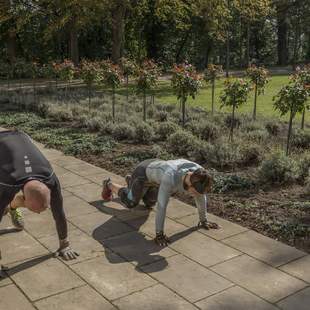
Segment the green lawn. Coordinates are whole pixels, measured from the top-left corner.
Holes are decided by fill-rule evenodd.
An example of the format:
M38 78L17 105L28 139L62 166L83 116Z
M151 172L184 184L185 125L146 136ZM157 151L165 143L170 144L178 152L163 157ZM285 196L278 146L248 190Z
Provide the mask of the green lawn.
M289 80L288 76L282 76L273 76L267 86L264 94L263 94L258 97L257 108L257 115L267 117L279 117L279 112L274 110L273 105L272 99L278 92L282 86L286 84ZM174 95L170 85L170 81L160 81L158 89L156 92L156 97L159 102L169 104L173 103L177 103L176 95ZM211 111L211 87L204 84L204 86L199 92L195 100L191 98L188 99L188 104L194 106L200 106L207 109L207 110ZM217 81L215 95L215 108L218 112L220 109L220 102L219 98L223 89L224 83L224 79L220 79L222 80ZM247 103L239 109L237 113L248 113L252 116L253 106L253 102L254 92L252 91ZM224 108L220 110L226 112L231 110ZM286 119L289 117L287 115L282 119Z

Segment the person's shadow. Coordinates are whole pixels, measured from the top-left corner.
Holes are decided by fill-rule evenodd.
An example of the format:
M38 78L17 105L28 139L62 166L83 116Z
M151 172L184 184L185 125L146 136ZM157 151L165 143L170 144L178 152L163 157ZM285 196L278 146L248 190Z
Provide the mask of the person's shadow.
M164 269L169 264L165 258L175 253L167 247L162 247L157 245L152 238L148 237L139 230L142 225L147 221L152 210L140 205L130 210L126 209L122 210L109 207L100 200L90 203L93 205L100 211L106 214L112 215L112 218L93 230L92 237L104 246L105 250L105 254L109 262L115 264L124 262L115 255L116 254L120 256L127 261L136 264L136 270L140 272L142 266L152 264L152 272L156 272ZM107 231L115 230L115 226L119 225L123 227L124 224L128 226L127 232L122 231L110 238L105 238L104 236ZM196 230L196 228L189 228L170 237L171 242L174 242Z

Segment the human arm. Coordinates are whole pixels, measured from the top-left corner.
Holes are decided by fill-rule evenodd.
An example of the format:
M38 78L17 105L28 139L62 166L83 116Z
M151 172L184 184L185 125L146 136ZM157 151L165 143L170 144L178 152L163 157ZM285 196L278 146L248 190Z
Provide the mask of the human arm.
M59 239L59 247L56 254L62 257L67 260L75 259L79 254L72 250L70 246L70 243L68 239L67 224L66 218L63 206L63 201L60 184L58 178L54 175L54 184L51 190L51 210L54 218Z
M164 233L164 226L166 214L166 211L170 196L171 196L172 184L170 179L170 175L165 175L162 180L159 188L157 202L156 217L155 222L156 236L154 240L156 243L163 246L168 244L170 242L166 235Z
M199 219L198 228L210 229L216 229L220 228L218 224L213 222L209 222L207 219L207 208L208 202L207 195L196 195L194 198L196 206L198 211Z

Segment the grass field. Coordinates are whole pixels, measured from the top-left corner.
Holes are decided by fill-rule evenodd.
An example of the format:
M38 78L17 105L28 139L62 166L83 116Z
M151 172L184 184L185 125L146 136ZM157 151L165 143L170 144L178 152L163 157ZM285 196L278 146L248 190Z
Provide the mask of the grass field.
M272 99L278 92L283 85L287 84L289 80L288 76L273 76L267 86L264 94L260 95L257 102L257 114L265 117L279 117L279 112L274 110L273 105ZM194 106L199 106L211 111L211 86L207 86L204 84L203 88L199 92L196 99L188 98L188 104ZM160 81L158 89L156 92L156 98L162 103L176 103L177 101L176 96L174 95L170 85L170 81ZM219 98L223 89L225 79L221 79L217 81L215 95L215 107L218 112L220 110L220 102ZM254 92L252 91L249 97L247 104L241 107L238 112L252 114L253 108L253 102ZM226 112L231 110L225 108L221 109L221 110ZM287 115L282 119L286 119L289 117Z

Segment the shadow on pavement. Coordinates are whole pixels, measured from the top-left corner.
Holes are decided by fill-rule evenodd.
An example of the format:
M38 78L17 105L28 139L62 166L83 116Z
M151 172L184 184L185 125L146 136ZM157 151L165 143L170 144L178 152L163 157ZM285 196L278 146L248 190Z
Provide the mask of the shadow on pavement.
M9 228L0 229L0 235L2 235L10 233L15 233L20 232L20 230L13 227L9 227Z
M118 254L128 262L133 262L136 266L137 271L141 272L140 267L147 264L151 264L155 262L153 273L164 269L168 264L165 256L171 256L171 250L167 247L158 246L151 238L139 231L140 227L146 222L150 214L151 210L141 206L131 210L126 209L122 210L102 205L102 201L96 201L91 203L100 211L106 214L112 215L112 218L96 228L94 230L92 234L93 238L103 245L106 250L105 254L110 263L116 264L124 262L116 257L114 253ZM102 232L116 227L120 220L128 226L129 231L125 232L120 232L109 238L102 238ZM196 231L196 226L175 234L170 238L171 242L175 242L180 239ZM136 217L128 219L129 212L141 212L141 214Z
M36 257L9 268L8 267L4 267L2 272L2 276L4 274L11 276L17 273L32 267L37 265L55 256L54 255L53 253L49 253L42 256ZM0 280L1 282L1 278L0 276Z

